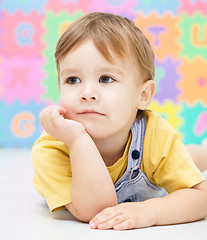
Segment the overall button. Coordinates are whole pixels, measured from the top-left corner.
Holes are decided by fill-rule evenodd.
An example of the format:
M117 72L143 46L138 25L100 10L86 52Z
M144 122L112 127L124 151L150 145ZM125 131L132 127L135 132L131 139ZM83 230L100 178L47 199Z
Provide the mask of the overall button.
M134 160L138 159L140 156L140 152L137 150L133 150L135 151L132 151L131 155Z
M124 203L127 202L132 202L131 199L126 199L124 202Z
M139 168L138 168L134 170L133 171L131 177L131 179L133 179L137 176L139 172Z

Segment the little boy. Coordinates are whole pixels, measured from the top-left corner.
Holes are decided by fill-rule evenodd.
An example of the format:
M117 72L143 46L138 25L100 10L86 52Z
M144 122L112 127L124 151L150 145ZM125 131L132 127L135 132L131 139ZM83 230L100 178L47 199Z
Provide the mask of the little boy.
M44 109L40 114L40 121L45 130L33 146L32 157L34 168L34 184L37 190L46 200L51 211L56 211L66 208L77 218L82 221L89 222L91 228L120 230L145 227L149 226L181 223L199 220L207 216L207 186L202 175L194 164L174 130L170 127L166 121L152 111L146 110L150 103L155 91L154 74L154 56L149 43L140 30L131 23L128 19L104 13L90 13L75 21L65 32L58 41L55 54L60 94L60 106L51 106Z

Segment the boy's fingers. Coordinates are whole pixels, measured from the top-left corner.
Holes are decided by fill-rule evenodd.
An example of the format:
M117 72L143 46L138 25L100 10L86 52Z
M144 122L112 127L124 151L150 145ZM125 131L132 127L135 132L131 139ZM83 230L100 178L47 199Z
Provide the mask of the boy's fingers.
M116 207L110 207L105 209L99 213L91 220L89 224L90 224L90 227L95 228L99 227L97 226L99 225L108 221L109 221L114 218L118 216L118 212L116 211Z
M105 222L98 225L97 228L101 230L111 229L115 227L117 225L125 221L124 217L123 216L122 214L121 216L119 215Z
M113 227L114 230L123 230L134 229L136 226L135 222L131 219L126 219L126 220L118 224Z
M64 107L60 106L58 106L58 110L60 113L60 114L64 115L66 113L66 109Z

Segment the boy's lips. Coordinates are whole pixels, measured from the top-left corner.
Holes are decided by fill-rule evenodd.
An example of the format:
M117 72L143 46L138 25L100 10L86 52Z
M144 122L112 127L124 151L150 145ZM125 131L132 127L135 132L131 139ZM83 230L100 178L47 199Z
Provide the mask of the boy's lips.
M78 114L85 115L96 115L103 116L104 114L98 111L91 109L86 109L82 111Z

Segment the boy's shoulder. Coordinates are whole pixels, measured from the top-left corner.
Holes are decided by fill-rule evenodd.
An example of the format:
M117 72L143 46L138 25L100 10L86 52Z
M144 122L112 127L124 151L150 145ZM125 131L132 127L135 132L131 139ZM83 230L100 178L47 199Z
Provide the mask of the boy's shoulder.
M146 129L147 131L152 133L155 132L156 134L160 132L161 133L165 135L165 134L169 135L170 134L177 135L177 133L173 127L159 114L154 112L155 111L150 110L146 110L145 114L146 124Z

